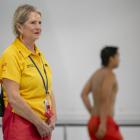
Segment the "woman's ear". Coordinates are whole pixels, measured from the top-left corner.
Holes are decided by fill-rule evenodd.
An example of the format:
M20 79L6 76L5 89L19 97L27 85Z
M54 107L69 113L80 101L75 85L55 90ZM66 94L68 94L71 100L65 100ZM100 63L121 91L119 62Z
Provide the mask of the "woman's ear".
M17 23L16 26L18 30L20 33L21 35L23 32L23 28L21 24Z

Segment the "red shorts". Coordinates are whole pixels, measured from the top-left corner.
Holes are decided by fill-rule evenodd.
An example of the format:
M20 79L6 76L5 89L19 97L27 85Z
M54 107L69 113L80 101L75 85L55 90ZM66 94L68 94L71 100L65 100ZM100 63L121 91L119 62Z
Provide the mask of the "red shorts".
M118 126L115 122L112 117L108 117L107 122L107 131L103 139L101 140L123 140L123 139L122 137ZM91 117L91 118L88 123L88 129L89 135L91 140L98 140L95 136L95 134L98 128L100 121L99 117L98 116L95 116Z
M2 125L3 129L3 140L51 140L51 138L50 137L42 138L40 136L37 130L33 124L21 117L17 115L11 111L13 109L9 106L11 105L8 105L5 110L3 118L2 122L3 121Z

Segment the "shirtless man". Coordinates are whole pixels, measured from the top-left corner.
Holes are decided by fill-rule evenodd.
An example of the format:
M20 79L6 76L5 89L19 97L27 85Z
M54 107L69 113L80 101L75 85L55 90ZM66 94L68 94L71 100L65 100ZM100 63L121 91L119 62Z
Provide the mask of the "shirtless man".
M122 137L119 131L118 125L114 122L113 118L114 114L114 108L116 96L118 90L118 86L116 78L114 73L113 72L114 69L118 67L119 63L119 55L118 48L114 46L107 46L101 50L101 51L100 57L101 56L102 67L95 72L90 78L84 87L81 95L83 100L84 104L91 116L91 118L88 124L88 128L90 137L91 140L100 140L98 139L107 140L122 140ZM92 94L94 105L92 105L88 97L88 96L91 92Z

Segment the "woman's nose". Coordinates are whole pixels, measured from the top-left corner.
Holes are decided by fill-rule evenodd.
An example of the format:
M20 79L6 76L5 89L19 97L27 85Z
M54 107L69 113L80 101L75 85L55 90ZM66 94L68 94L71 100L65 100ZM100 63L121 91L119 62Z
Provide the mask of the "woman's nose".
M36 27L37 29L41 29L41 24L40 23L36 23Z

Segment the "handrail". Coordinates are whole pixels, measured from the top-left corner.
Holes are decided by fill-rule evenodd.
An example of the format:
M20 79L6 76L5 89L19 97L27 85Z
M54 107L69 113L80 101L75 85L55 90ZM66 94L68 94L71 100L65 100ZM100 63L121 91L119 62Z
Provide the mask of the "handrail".
M83 120L59 120L56 122L56 126L59 127L67 126L68 127L80 127L78 126L82 127L87 126L87 121ZM140 120L120 120L115 122L117 122L117 124L121 127L140 127ZM0 124L0 128L2 125L3 124Z
M87 126L88 121L84 120L58 120L56 124L56 126L76 126L74 127L79 126ZM135 126L133 127L137 126L140 127L140 120L116 120L117 124L122 127L128 127L126 126L130 127L133 126L131 127Z
M84 127L88 125L86 124L78 124L68 123L62 124L64 123L58 123L57 122L56 127L61 127L65 126L70 127ZM136 124L127 124L123 123L121 124L117 124L121 127L140 127L140 123Z

